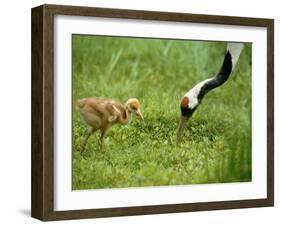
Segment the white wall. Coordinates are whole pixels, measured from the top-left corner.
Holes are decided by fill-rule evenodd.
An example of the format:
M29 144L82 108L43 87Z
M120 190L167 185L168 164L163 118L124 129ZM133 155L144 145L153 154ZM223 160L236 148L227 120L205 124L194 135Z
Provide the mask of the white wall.
M38 225L42 223L29 217L30 207L30 93L30 8L45 3L45 1L10 1L1 1L0 12L0 83L0 150L2 154L0 160L0 225ZM257 17L267 17L275 19L275 98L276 146L275 144L276 199L274 208L264 208L187 213L130 217L126 217L56 222L50 224L55 225L88 225L92 224L99 225L178 225L239 225L277 225L281 223L280 217L281 209L280 202L281 182L280 177L281 167L280 152L281 144L277 137L280 133L280 119L277 115L281 113L279 97L281 93L281 89L277 90L280 85L280 63L281 44L280 39L281 23L280 7L277 0L255 1L237 0L233 1L213 0L206 1L202 0L169 0L165 1L147 0L137 1L123 0L92 1L80 0L61 0L51 1L47 3L123 8L194 13Z

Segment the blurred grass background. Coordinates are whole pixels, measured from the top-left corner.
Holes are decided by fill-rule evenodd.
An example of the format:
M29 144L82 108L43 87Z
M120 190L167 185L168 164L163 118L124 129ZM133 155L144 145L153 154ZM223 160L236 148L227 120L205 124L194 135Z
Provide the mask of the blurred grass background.
M246 44L235 69L230 78L224 85L208 93L202 103L188 123L181 145L175 146L175 135L180 112L179 104L182 96L197 83L216 74L221 66L226 49L226 43L218 42L110 37L77 35L73 35L72 43L73 75L73 120L72 124L73 132L73 189L85 189L127 187L213 183L251 181L251 44ZM82 155L78 152L78 148L87 132L87 126L81 118L75 104L78 98L91 97L104 97L117 100L124 103L131 97L135 97L140 100L145 121L144 123L136 119L126 126L114 126L109 132L105 140L106 150L100 150L98 143L99 133L95 133L89 140L86 150Z

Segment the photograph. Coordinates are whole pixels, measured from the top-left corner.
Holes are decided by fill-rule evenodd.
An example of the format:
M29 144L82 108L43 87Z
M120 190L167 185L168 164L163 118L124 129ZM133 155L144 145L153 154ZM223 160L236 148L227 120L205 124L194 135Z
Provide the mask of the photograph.
M248 43L222 42L195 40L179 40L150 38L105 36L73 34L72 39L72 190L79 190L179 185L242 182L250 182L252 178L251 111L252 44Z

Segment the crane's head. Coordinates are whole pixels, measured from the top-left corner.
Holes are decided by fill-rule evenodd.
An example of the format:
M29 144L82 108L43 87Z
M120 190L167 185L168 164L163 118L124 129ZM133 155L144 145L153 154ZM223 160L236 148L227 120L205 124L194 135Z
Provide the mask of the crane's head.
M181 115L179 123L177 130L177 142L179 141L181 136L182 136L185 126L187 122L192 115L196 108L197 108L198 104L195 105L197 106L192 106L188 97L186 96L184 96L181 101L181 106L180 104L181 111Z
M144 120L143 116L141 112L141 108L140 103L136 98L131 98L127 101L126 106L130 112L134 112L138 118L142 118L140 119Z

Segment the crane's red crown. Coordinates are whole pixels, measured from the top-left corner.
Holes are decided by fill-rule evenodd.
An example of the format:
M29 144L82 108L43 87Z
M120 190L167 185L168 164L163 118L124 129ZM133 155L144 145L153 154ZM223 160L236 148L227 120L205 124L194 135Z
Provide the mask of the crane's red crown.
M189 103L189 101L188 96L187 98L186 96L182 98L181 103L181 107L183 108L187 108Z

